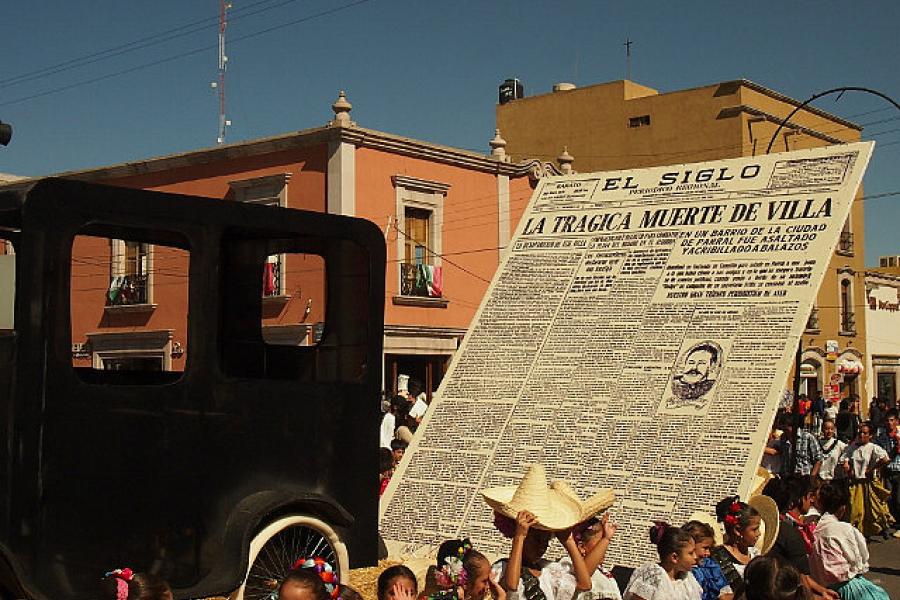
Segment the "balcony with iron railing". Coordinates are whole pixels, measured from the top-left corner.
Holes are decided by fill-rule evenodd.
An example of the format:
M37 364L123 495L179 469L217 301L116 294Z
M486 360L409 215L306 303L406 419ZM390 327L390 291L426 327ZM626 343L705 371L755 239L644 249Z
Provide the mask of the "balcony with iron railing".
M849 256L854 254L854 244L853 233L848 231L842 231L839 239L837 251L840 254Z
M841 316L841 326L840 335L855 335L856 333L855 312L842 311Z
M149 296L148 277L145 273L144 275L129 275L113 277L110 282L107 295L106 306L125 306L143 304L149 304Z
M817 307L813 307L810 312L805 328L807 333L820 333L819 316L819 311Z
M443 297L443 287L442 268L438 266L413 263L400 263L400 295L394 297L394 304L400 304L422 306L437 306L444 307L449 303Z

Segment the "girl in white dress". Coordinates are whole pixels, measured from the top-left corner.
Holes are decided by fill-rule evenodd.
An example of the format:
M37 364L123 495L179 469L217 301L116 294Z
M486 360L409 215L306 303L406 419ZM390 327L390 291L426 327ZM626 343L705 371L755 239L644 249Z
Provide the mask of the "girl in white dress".
M657 522L650 530L650 539L657 547L660 562L645 564L635 570L630 579L623 596L624 600L701 600L702 588L692 574L692 569L697 563L694 538L686 531L663 522Z
M600 519L595 517L576 526L573 530L573 535L580 551L584 558L586 568L591 575L591 589L578 595L577 600L621 600L621 593L612 574L602 566L609 545L617 529L617 524L609 520L609 513L605 513ZM559 562L571 570L574 577L574 569L568 557L563 557Z

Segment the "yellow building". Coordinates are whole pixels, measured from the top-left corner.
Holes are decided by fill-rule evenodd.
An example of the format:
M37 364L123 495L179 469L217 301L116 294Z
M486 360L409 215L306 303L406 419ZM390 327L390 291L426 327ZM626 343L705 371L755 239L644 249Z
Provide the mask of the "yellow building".
M531 157L568 163L574 156L573 168L579 172L613 170L693 162L763 154L782 119L802 103L747 80L726 81L707 86L663 93L627 80L610 82L581 88L565 83L556 85L552 93L506 101L496 107L497 128L506 142L506 152L515 160ZM802 340L801 392L826 395L830 385L839 384L841 398L853 393L864 396L867 390L865 364L866 350L864 242L864 209L860 190L828 269ZM807 107L797 113L779 134L771 151L796 150L860 140L861 126L812 107Z

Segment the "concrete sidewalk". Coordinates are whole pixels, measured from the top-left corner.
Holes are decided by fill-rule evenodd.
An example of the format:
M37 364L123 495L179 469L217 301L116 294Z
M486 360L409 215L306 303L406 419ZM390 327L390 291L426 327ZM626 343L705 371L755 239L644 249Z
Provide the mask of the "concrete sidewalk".
M900 599L900 539L892 538L886 541L869 543L868 547L870 554L870 571L866 577L886 590L891 598Z

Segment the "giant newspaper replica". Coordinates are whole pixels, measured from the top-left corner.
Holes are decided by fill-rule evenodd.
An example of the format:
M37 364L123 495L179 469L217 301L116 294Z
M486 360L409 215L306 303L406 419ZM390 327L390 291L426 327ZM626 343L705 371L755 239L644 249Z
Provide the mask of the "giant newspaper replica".
M470 536L476 548L494 556L506 556L510 544L492 526L492 514L478 492L487 487L517 484L530 463L543 462L551 478L567 479L584 498L605 486L616 489L613 517L620 525L606 562L631 566L656 558L646 532L654 518L680 525L697 511L712 513L715 502L732 493L749 494L775 412L785 389L799 340L872 151L872 143L855 143L812 150L676 166L546 178L539 183L475 318L416 437L382 499L381 532L393 556L431 553L442 540Z

